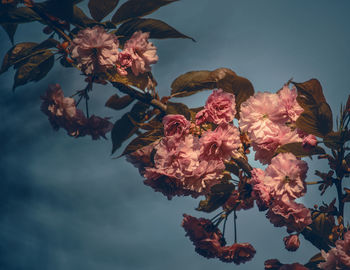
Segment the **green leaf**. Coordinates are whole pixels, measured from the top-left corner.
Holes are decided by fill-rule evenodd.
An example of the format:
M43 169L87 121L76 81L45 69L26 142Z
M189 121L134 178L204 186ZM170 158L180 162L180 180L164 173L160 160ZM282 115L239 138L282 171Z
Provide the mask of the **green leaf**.
M254 94L254 90L253 86L249 80L243 77L239 76L231 70L226 68L220 68L213 71L194 71L188 72L180 76L174 80L171 86L171 93L173 97L185 97L196 93L203 90L218 88L221 88L225 91L231 93L235 95L237 113L235 118L239 118L240 104Z
M146 19L136 18L126 22L119 27L115 34L118 36L123 36L120 38L121 42L124 42L133 35L133 33L137 31L148 32L150 33L150 38L160 39L175 38L187 38L195 41L194 39L181 33L161 20L151 19Z
M13 45L14 42L14 36L16 32L18 25L14 23L10 23L8 24L3 24L1 25L8 35L10 40Z
M170 102L168 100L167 105L166 114L180 114L184 116L185 116L186 119L189 120L191 119L191 113L188 107L184 104L180 103L176 103Z
M0 24L13 24L26 23L36 21L41 21L41 19L39 15L30 8L26 7L21 7L17 8L0 12Z
M115 94L108 99L105 105L105 106L116 110L120 110L125 108L129 105L134 101L134 98L130 97L129 95L125 95L121 97L120 97L116 94Z
M5 56L0 70L0 74L4 73L6 71L12 66L14 65L15 67L16 68L21 65L23 61L36 54L38 54L42 53L48 49L56 46L59 42L53 39L49 38L41 43L40 44L32 42L26 42L17 44L10 49Z
M201 211L208 213L215 211L217 209L223 205L228 199L232 193L233 190L234 192L235 187L233 184L229 183L221 183L216 185L215 185L211 188L211 192L210 193L206 198L205 200L201 200L198 207L197 206L196 210Z
M276 150L276 154L289 152L293 154L297 157L303 157L308 156L325 154L325 150L323 148L316 146L308 150L303 147L301 142L294 142L296 143L291 143L283 145Z
M23 42L25 43L21 43L17 44L8 51L3 60L2 66L0 71L0 75L6 71L17 61L30 54L30 53L34 47L38 45L37 43L31 42Z
M202 71L191 71L179 76L175 79L171 85L172 90L171 91L171 95L174 97L184 97L192 95L200 91L207 89L212 89L216 87L216 81L210 77L211 71L204 70Z
M172 3L177 1L179 0L129 0L123 4L116 12L112 18L112 22L116 24L118 24L126 21L133 18L142 17L151 13L155 11L161 7Z
M323 139L324 144L329 148L334 149L338 149L346 142L350 140L350 132L345 130L346 131L340 132L341 131L335 132L333 132L333 131L327 134Z
M133 122L142 122L146 114L146 111L150 106L138 101L132 108L130 112L123 115L120 119L116 121L114 125L111 133L113 146L112 149L112 154L121 146L123 142L129 138L139 129L135 126Z
M54 64L54 55L50 51L46 51L42 53L35 55L31 57L21 65L19 66L15 75L15 81L13 87L13 91L17 87L25 84L31 81L38 81L45 77L49 71L50 71Z
M328 217L327 214L318 212L314 212L313 214L312 212L312 224L311 224L305 228L302 232L304 238L310 242L319 249L321 250L322 249L326 251L326 252L330 249L329 245L332 244L329 240L329 235L331 234L333 226L335 225L334 223L334 219L332 216Z
M312 79L308 81L303 83L297 83L293 82L297 89L298 93L297 101L304 110L304 111L299 117L296 122L297 127L306 132L322 138L330 132L332 131L333 125L333 121L332 112L330 107L326 101L325 96L324 98L322 87L320 83L317 79Z
M146 146L156 141L162 137L163 135L163 133L161 129L155 129L144 133L140 135L129 143L129 144L123 152L121 156L129 154L134 152L141 148Z
M105 17L111 12L112 12L114 8L118 5L119 0L102 0L104 1L98 0L89 0L88 6L91 15L95 20L100 21Z

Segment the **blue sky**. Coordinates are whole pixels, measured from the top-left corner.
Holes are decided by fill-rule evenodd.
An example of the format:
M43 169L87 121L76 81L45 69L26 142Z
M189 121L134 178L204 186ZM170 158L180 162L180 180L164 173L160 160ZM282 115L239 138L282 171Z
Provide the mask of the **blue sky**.
M111 159L111 140L92 141L88 138L75 139L66 136L64 131L53 131L45 115L40 112L40 97L50 83L60 83L67 94L83 88L85 83L79 72L56 66L44 80L18 88L14 94L11 90L14 72L10 71L0 76L0 134L1 138L0 175L0 268L10 270L53 269L153 270L164 269L263 269L263 261L270 258L278 258L284 262L305 262L318 251L303 239L300 250L293 253L285 251L282 239L286 234L285 229L273 227L263 214L254 209L238 213L238 241L251 242L258 251L253 261L241 266L226 264L216 260L208 260L195 253L192 245L180 225L183 213L209 217L193 210L199 201L189 198L175 198L170 202L162 195L143 185L142 178L134 168L123 159ZM160 9L150 17L161 19L186 34L196 39L196 43L189 40L153 40L158 48L159 62L153 69L161 96L169 94L171 82L179 75L188 71L226 67L251 80L256 91L276 91L292 77L298 82L318 77L323 87L325 95L336 117L340 102L345 103L349 93L350 77L350 27L350 2L345 0L330 1L326 0L216 0L182 0ZM92 93L92 113L103 116L110 116L116 120L122 114L104 107L104 102L116 91L111 87L98 87ZM44 40L45 35L41 33L42 26L38 24L20 25L15 42ZM209 92L180 100L191 106L202 106ZM309 187L309 194L302 201L310 207L316 201L318 192L316 187ZM11 46L4 32L0 31L0 58ZM310 167L309 180L313 179L313 170L326 168L325 164L315 160ZM233 232L233 221L229 220L228 235ZM324 201L332 199L333 194L329 191ZM344 210L349 215L349 207Z

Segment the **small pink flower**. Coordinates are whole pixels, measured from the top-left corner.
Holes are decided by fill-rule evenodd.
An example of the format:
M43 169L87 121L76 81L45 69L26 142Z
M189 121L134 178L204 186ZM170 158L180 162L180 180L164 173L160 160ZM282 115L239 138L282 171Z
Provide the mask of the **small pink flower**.
M251 260L254 256L256 252L256 251L252 245L248 243L236 243L231 246L228 246L222 247L219 257L220 260L224 262L233 262L238 265L242 263L244 263Z
M241 145L240 136L239 130L235 127L229 124L223 124L219 126L213 131L208 131L204 133L200 140L201 147L200 150L200 159L207 160L212 159L223 160L227 160L232 156L238 153L238 150Z
M178 140L188 134L191 123L182 115L166 115L163 119L164 131L164 135L167 137L172 137L177 140Z
M297 91L295 88L289 89L288 85L284 85L284 86L278 93L279 98L281 105L284 109L284 114L288 117L290 121L295 122L304 110L303 109L298 103L296 99L297 97Z
M108 68L112 67L117 63L118 59L119 52L118 48L119 46L119 42L117 38L114 34L107 33L103 27L99 26L95 26L92 28L86 28L80 31L79 31L70 48L71 52L71 57L77 61L77 65L86 75L93 74L104 72Z
M269 186L273 195L280 197L285 194L292 199L298 198L302 196L306 193L306 187L305 180L308 167L306 162L297 159L293 154L289 153L281 153L272 159L271 164L266 168L265 173L265 184Z
M143 33L140 31L136 31L131 37L124 45L124 50L129 50L132 60L131 68L133 73L137 76L141 73L143 73L151 71L151 64L155 64L158 60L157 51L156 47L152 43L148 41L149 33Z
M303 230L306 226L312 223L311 215L309 209L302 204L292 201L291 202L287 196L283 196L282 198L274 200L270 208L266 214L267 218L269 218L271 223L277 227L287 226L288 231L295 231L299 232Z
M212 122L218 125L224 123L228 123L233 120L236 113L235 105L235 98L233 94L225 92L221 89L217 89L219 90L214 90L212 94L208 98L205 105L205 112L199 112L196 117L197 121L200 123L204 120L207 121ZM202 118L203 120L199 120Z
M310 150L317 145L317 138L313 135L311 134L303 138L303 143L302 141L303 148L304 148L308 150Z
M118 73L123 76L125 76L128 74L127 69L128 67L129 69L132 65L132 55L130 49L126 49L119 53L118 58L118 62L116 66L117 68Z
M295 251L299 248L300 244L300 242L299 238L297 234L292 234L294 235L290 235L283 238L284 244L285 244L285 248L289 251Z
M49 85L49 87L45 94L46 95L42 97L43 101L42 106L42 110L52 114L58 117L66 117L71 118L75 116L76 115L76 111L75 100L72 98L65 97L60 85L58 84L54 84L56 85Z

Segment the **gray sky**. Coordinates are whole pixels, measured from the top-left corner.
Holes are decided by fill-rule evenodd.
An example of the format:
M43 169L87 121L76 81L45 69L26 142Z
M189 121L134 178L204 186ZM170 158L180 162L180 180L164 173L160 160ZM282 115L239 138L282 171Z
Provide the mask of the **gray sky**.
M53 131L45 115L40 112L40 97L50 83L60 83L67 95L85 86L78 72L56 66L44 80L18 88L14 94L11 90L14 71L0 76L0 132L1 136L0 177L0 268L9 270L36 269L64 270L77 269L129 270L188 269L263 269L263 261L270 258L278 258L284 262L305 262L318 251L303 239L300 250L293 253L285 251L282 239L286 234L285 229L273 227L263 214L254 209L238 213L239 241L252 243L258 252L253 261L241 266L237 266L203 258L194 252L194 248L180 226L183 212L199 216L210 217L194 210L199 201L189 198L175 198L171 201L144 185L136 169L122 159L115 160L110 157L111 140L92 141L88 138L71 139L61 130L57 132ZM326 97L336 116L340 102L346 102L350 83L350 35L349 0L303 0L183 0L162 8L150 17L162 19L180 31L197 39L196 44L189 40L155 40L160 59L153 69L161 95L168 95L171 82L179 75L190 70L213 69L227 67L251 80L257 91L276 91L292 77L299 82L318 77L323 86ZM92 112L102 116L111 116L117 120L121 114L103 107L107 98L115 92L111 87L96 87L92 95ZM40 24L21 25L14 42L44 40ZM209 92L180 100L191 106L202 106ZM0 31L0 59L11 46L4 32ZM311 187L304 203L312 207L318 193L316 189ZM310 170L310 179L315 168L322 169L326 165L316 160ZM228 240L232 242L233 222L228 220ZM333 196L329 193L325 201Z

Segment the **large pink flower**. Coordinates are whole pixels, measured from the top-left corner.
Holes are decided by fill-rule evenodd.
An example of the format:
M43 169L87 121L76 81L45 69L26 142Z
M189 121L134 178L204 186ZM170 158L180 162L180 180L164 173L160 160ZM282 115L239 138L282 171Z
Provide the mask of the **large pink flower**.
M235 127L229 124L222 124L217 127L214 131L208 131L204 133L200 140L201 147L200 150L200 159L206 160L210 160L214 159L219 160L227 160L232 156L238 153L238 149L239 149L241 145L240 136L239 130Z
M306 226L312 223L311 215L310 210L303 205L294 201L289 200L288 196L282 196L284 197L274 200L269 210L266 214L272 224L277 227L287 226L289 231L295 231L299 232L303 230Z
M275 133L274 130L276 124L281 124L285 123L286 117L284 114L284 109L280 104L278 96L275 94L265 92L263 93L259 92L242 103L241 107L239 125L242 131L252 135L255 138L263 138L267 134Z
M131 67L133 73L137 76L141 73L145 73L146 72L151 71L151 64L155 64L158 60L157 51L156 47L152 43L148 41L149 33L143 33L140 31L136 31L131 37L124 45L124 51L129 54L132 60L132 61L127 64Z
M217 89L219 90L214 90L212 94L208 98L205 105L205 109L197 113L196 117L197 121L197 124L201 124L202 122L207 121L212 122L216 124L228 123L233 120L236 113L235 102L235 97L233 94L225 92L221 89Z
M284 113L288 118L291 122L295 122L304 110L303 109L298 103L296 99L297 95L297 92L295 88L289 89L288 85L284 85L284 86L278 93L279 98L280 102L284 109Z
M293 154L289 153L281 153L272 159L271 164L266 168L265 173L265 184L270 186L272 194L276 196L280 197L285 194L290 198L293 199L303 196L306 192L306 187L305 180L308 167L306 162L297 159Z
M264 134L259 134L260 137L255 137L256 134L251 134L252 145L255 152L255 160L259 160L261 163L266 164L270 163L273 156L278 147L285 144L296 142L300 142L301 139L296 131L292 131L289 127L282 125L273 125L269 131Z
M219 160L208 161L199 159L199 143L198 138L191 135L186 135L182 141L176 141L171 137L163 138L155 148L156 152L154 156L154 166L146 168L144 175L147 179L145 183L153 187L158 191L163 187L167 189L173 188L175 189L173 195L187 195L198 196L198 194L203 194L209 191L212 186L220 182L221 174L222 170L225 168L223 162ZM167 194L171 197L172 193L168 189ZM166 180L166 185L161 184Z
M164 131L164 135L167 137L172 137L178 140L183 137L187 134L189 133L189 129L191 124L183 115L166 115L163 119Z
M118 51L119 43L117 37L113 34L107 33L103 27L99 26L95 26L92 28L86 28L80 31L79 31L70 48L71 52L71 57L76 59L78 67L86 74L90 74L104 72L108 68L113 67L116 63L118 59L119 49Z

